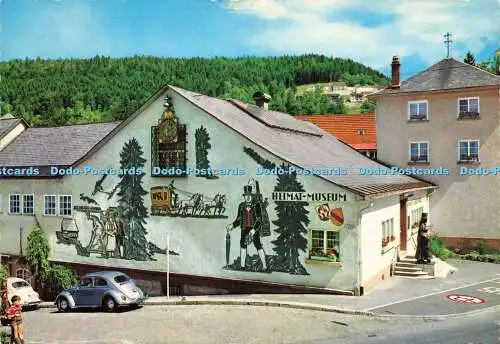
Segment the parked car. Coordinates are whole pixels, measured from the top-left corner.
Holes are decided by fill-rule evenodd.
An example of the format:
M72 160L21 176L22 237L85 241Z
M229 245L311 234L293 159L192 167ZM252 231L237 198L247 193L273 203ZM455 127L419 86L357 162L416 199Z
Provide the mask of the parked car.
M24 308L36 308L40 305L41 301L38 293L34 291L32 287L28 282L23 279L14 277L7 277L7 293L10 306L12 296L17 295L21 298L21 306Z
M84 275L80 283L73 287L65 290L58 294L55 300L55 304L60 312L66 312L72 309L81 308L101 308L107 311L115 311L117 308L127 306L142 306L147 297L129 276L117 271L101 271Z

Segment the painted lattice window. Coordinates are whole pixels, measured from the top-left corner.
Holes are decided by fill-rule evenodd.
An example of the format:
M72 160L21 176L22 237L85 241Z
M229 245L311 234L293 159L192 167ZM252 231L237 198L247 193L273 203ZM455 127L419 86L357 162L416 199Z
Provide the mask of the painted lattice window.
M44 215L47 216L55 216L56 214L56 196L54 195L44 195Z
M34 214L34 195L23 195L23 214L30 215Z
M63 195L59 196L59 210L60 208L59 215L62 216L71 216L72 214L72 196L68 195Z
M185 174L187 158L186 156L187 152L187 134L185 125L177 125L177 142L164 142L160 143L158 138L159 136L159 127L157 126L152 127L152 160L152 175L164 175L164 173L157 173L158 169L165 170L173 169L178 171L173 174L168 176L184 176Z
M340 245L339 232L337 231L319 230L311 230L311 245L309 255L310 259L318 259L323 260L338 261L340 257L340 253L339 249Z
M21 214L21 195L17 194L12 194L10 195L9 196L9 213L12 214Z

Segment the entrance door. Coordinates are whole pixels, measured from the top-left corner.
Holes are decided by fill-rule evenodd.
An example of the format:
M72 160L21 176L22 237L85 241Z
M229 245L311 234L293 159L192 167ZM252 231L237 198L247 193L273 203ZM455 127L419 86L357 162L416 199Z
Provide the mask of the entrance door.
M402 251L406 251L407 249L407 201L408 200L404 199L400 201L400 250Z

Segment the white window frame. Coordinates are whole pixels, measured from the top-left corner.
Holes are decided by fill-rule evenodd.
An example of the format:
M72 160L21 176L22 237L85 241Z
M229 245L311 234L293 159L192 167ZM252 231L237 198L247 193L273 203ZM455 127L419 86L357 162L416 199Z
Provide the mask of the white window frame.
M34 215L35 213L35 198L34 194L23 194L22 197L22 214L25 215ZM25 197L27 196L31 196L32 200L32 212L30 213L26 212L25 207Z
M72 195L59 195L59 216L64 217L71 217L72 215L72 209L73 205L72 200ZM70 214L63 214L63 209L62 205L63 203L61 199L63 197L69 197L70 202L69 213Z
M478 103L478 117L480 114L480 97L463 97L457 99L457 117L460 118L468 117L465 115L461 115L460 112L460 101L463 100L467 100L467 104L468 110L470 110L470 100L477 99ZM467 111L469 112L471 111Z
M480 160L480 140L478 139L461 139L457 141L457 161L460 162L479 162ZM473 142L477 142L477 148L478 146L477 153L477 159L465 160L460 159L460 143L462 143L463 142L467 142L468 144L468 153L470 156L470 143Z
M428 121L429 119L429 105L428 100L420 100L418 101L408 101L407 108L407 119L410 121ZM426 104L426 117L423 119L419 119L411 118L411 116L410 109L412 104Z
M22 213L22 194L9 194L8 211L9 214L16 215L21 215ZM12 203L11 196L18 196L18 212L12 212L12 206L11 208Z
M28 269L24 268L20 268L16 269L16 277L24 280L30 284L32 284L32 275L30 271Z
M392 218L382 221L381 225L382 233L382 240L389 238L388 244L382 247L385 248L389 245L389 243L396 241L396 238L394 230L394 218ZM391 238L395 237L394 238L394 239Z
M408 156L408 161L411 162L426 162L426 163L430 162L430 141L410 141L408 147L408 151L409 155ZM412 160L411 148L412 144L418 144L418 149L420 154L420 144L426 144L427 146L427 160Z
M57 204L58 204L57 200L57 195L44 195L43 198L43 215L46 216L57 216L58 214L58 208ZM54 199L54 213L52 214L48 214L47 211L47 197L53 197Z
M310 234L310 236L309 253L310 253L313 248L313 243L312 245L313 237L313 232L323 232L323 253L326 253L327 250L332 249L332 248L328 247L328 233L330 232L334 233L337 237L337 238L333 240L336 242L338 246L337 246L336 250L338 254L337 260L335 261L339 262L341 261L340 242L340 232L337 230L332 230L318 229L314 228L309 230ZM313 260L318 258L311 254L308 254L309 258ZM333 247L334 250L336 248L334 247Z

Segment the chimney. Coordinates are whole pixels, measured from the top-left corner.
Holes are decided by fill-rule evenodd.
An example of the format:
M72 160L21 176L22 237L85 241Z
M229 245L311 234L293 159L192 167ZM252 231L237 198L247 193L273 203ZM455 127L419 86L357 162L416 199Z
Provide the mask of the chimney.
M271 99L272 98L268 95L260 91L259 91L255 93L254 92L253 98L256 106L266 109L268 109L268 104Z
M400 86L400 64L398 56L394 55L392 59L391 68L392 66L392 77L391 88L399 88Z

